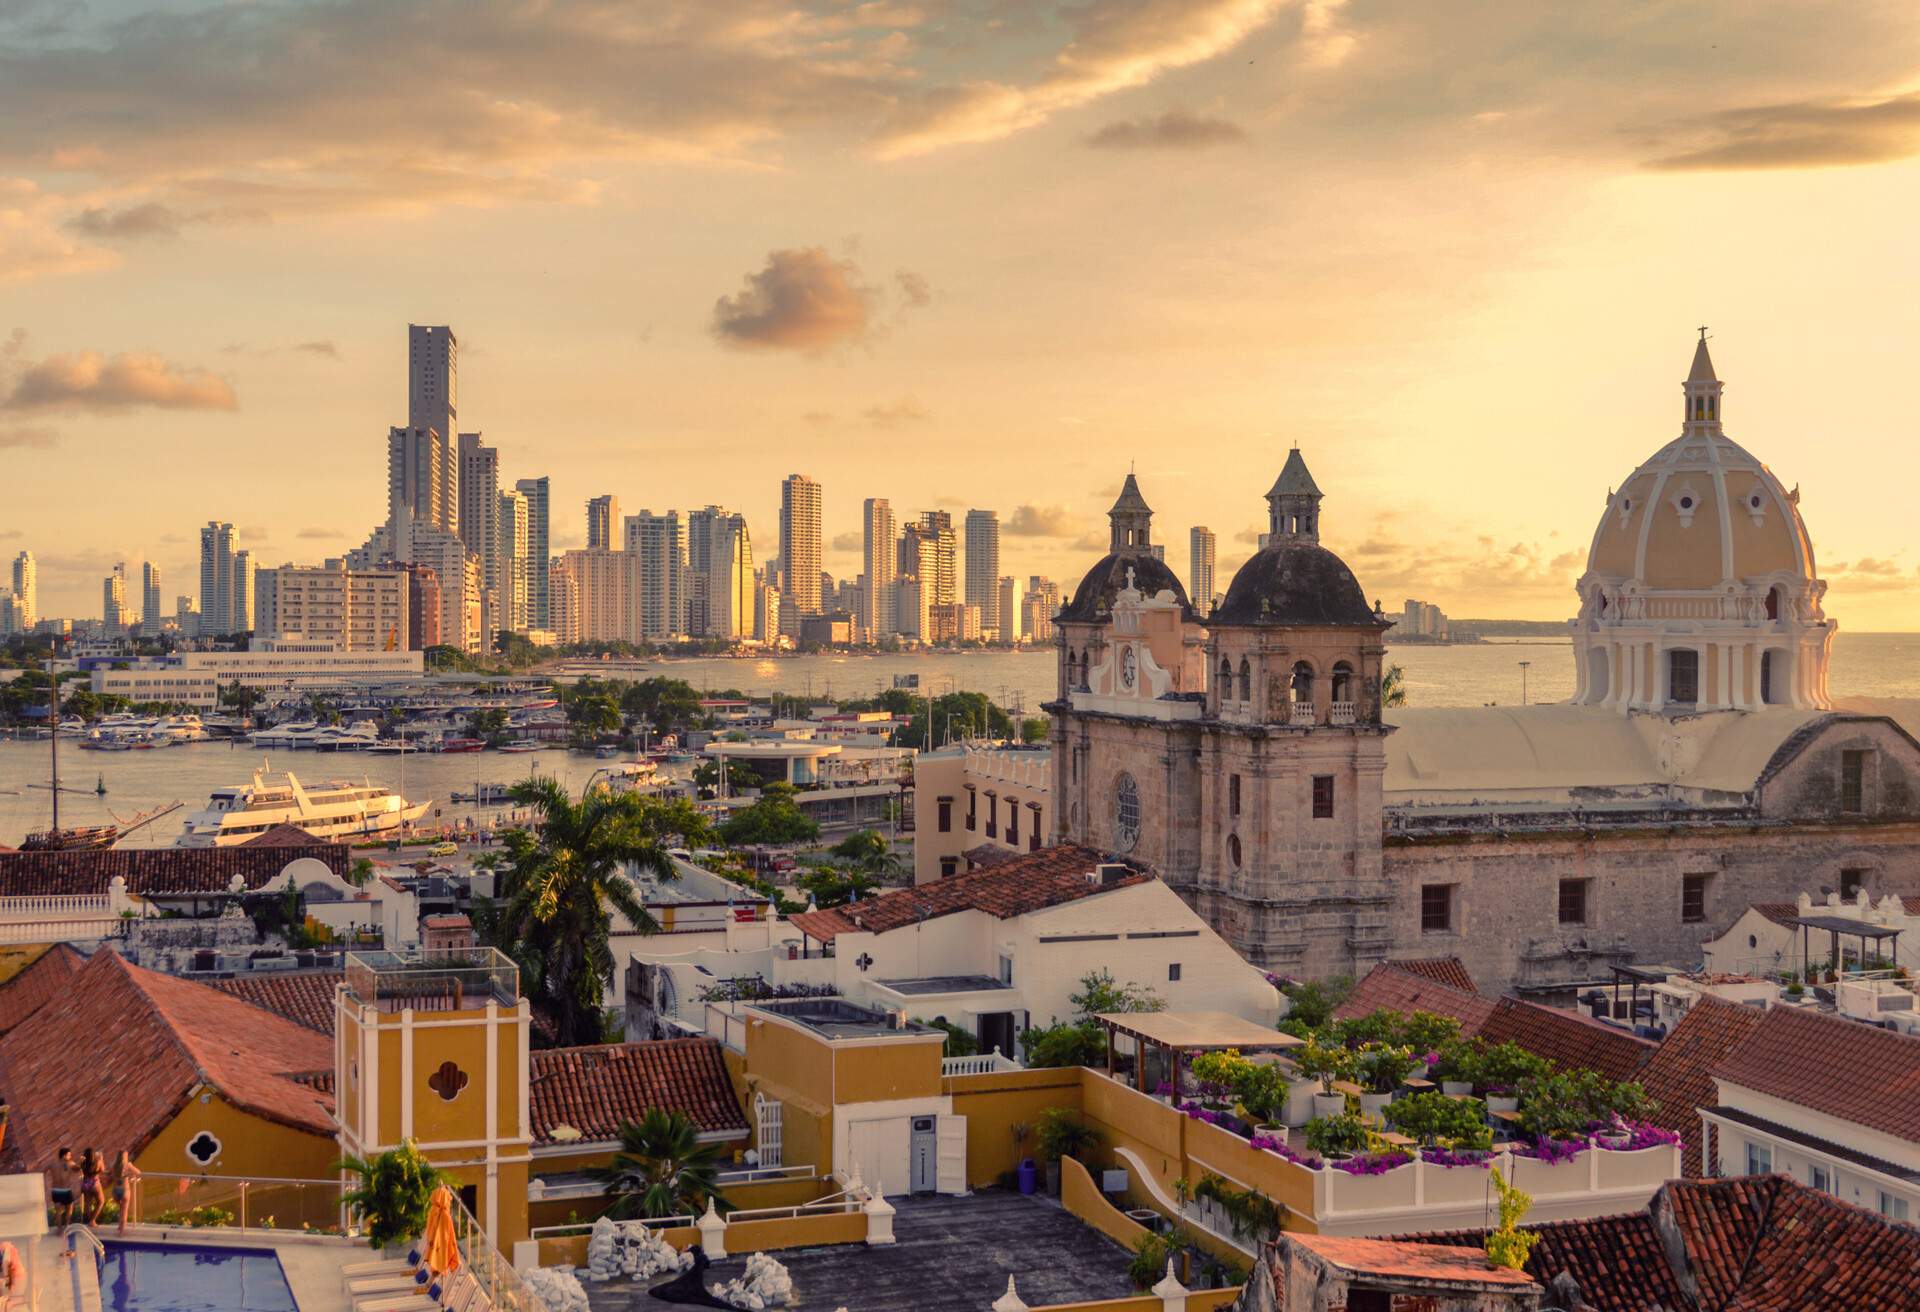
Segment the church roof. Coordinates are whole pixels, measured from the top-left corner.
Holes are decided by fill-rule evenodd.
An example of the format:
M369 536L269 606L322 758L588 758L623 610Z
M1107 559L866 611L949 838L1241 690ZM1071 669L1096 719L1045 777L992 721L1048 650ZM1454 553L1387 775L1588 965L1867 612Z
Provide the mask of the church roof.
M1210 624L1297 626L1381 626L1350 568L1336 554L1315 542L1301 538L1275 539L1249 559L1236 574L1220 607L1210 616Z
M1710 356L1705 336L1703 335L1697 345L1687 382L1709 382L1718 381Z
M1291 449L1280 473L1268 494L1269 498L1284 495L1305 495L1318 496L1322 494L1310 473L1298 447Z
M1151 510L1145 501L1138 487L1134 474L1130 472L1126 477L1121 492L1109 513L1130 511L1150 514Z
M1130 567L1134 573L1134 587L1148 597L1170 589L1182 607L1182 619L1193 619L1187 594L1176 573L1162 561L1147 552L1111 552L1095 564L1084 577L1069 602L1056 617L1057 621L1102 623L1110 616L1114 598L1127 584L1127 572Z

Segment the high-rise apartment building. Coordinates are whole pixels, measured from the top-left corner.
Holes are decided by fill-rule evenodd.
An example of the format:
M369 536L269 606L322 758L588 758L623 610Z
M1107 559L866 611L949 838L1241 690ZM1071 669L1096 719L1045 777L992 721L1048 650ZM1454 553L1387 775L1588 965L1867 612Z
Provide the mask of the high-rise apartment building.
M202 634L223 635L247 632L252 629L254 592L252 556L241 547L239 536L232 523L210 522L201 531L200 574L200 630Z
M1195 526L1190 529L1190 554L1189 597L1195 612L1202 618L1212 613L1215 591L1217 552L1216 535L1205 526Z
M430 429L447 442L452 442L457 431L457 341L450 327L409 324L409 348L408 428L413 429Z
M497 499L498 532L497 536L500 578L499 599L501 628L523 634L530 626L530 589L531 561L529 550L530 518L529 499L524 492L515 489L501 492Z
M688 570L684 524L677 510L658 515L645 510L624 519L624 550L629 559L626 636L632 642L659 642L683 637L687 631L684 587Z
M999 603L1000 565L1000 526L997 513L991 510L971 509L965 517L965 565L964 602L979 608L980 628L991 637L1001 626Z
M957 600L958 582L957 540L950 513L943 511L923 511L916 523L908 525L901 538L897 568L900 577L912 576L928 588L926 604L930 606L951 605Z
M1034 644L1052 643L1054 636L1053 618L1061 608L1061 596L1058 583L1035 574L1028 579L1023 620L1027 640Z
M587 535L587 549L620 550L618 537L621 530L621 520L618 499L611 493L589 499L586 503Z
M118 562L103 581L102 624L109 633L121 633L128 627L130 616L126 600L127 574L124 562Z
M24 603L18 595L9 590L0 593L0 638L27 634L31 628L26 622L26 612Z
M1025 589L1019 578L1012 576L1004 576L999 580L997 602L1000 621L998 640L1003 643L1018 644L1025 634Z
M142 563L142 596L141 619L143 632L148 636L157 636L165 625L162 591L162 570L151 560Z
M423 565L433 570L440 588L439 642L473 655L485 650L484 587L480 558L469 550L458 534L420 521L412 525L411 553L400 562Z
M409 575L404 566L366 570L349 569L345 561L335 557L316 567L287 566L257 572L261 584L271 577L272 605L269 609L264 598L270 587L258 586L256 637L327 642L344 651L412 650Z
M11 592L21 603L25 629L31 629L39 620L37 592L37 561L30 551L22 550L11 561Z
M459 532L459 461L455 440L426 427L391 428L388 435L389 523L393 528L395 552L406 559L406 534L413 523L425 524L447 533Z
M780 586L783 602L791 602L799 614L813 614L821 611L822 525L822 485L796 472L783 481L780 514Z
M515 490L525 496L527 504L527 536L525 556L528 562L527 606L527 628L550 629L549 598L550 540L550 478L542 477L517 480Z
M561 644L627 641L628 590L631 582L631 563L627 552L591 548L568 551L554 560L549 570L551 629Z
M709 506L689 513L688 536L687 630L695 636L732 639L750 636L753 628L753 560L745 517L717 506Z
M176 598L174 621L181 635L187 637L197 636L200 630L200 611L197 601L187 594L179 594Z
M500 550L498 450L484 445L480 433L461 433L458 438L459 482L459 534L468 547L482 562L484 586L494 596L493 609L497 612L500 606L499 597L504 588L502 559Z
M896 521L889 500L882 498L868 498L863 503L863 607L861 617L865 636L869 641L899 632L895 615L895 585L898 575L898 548Z

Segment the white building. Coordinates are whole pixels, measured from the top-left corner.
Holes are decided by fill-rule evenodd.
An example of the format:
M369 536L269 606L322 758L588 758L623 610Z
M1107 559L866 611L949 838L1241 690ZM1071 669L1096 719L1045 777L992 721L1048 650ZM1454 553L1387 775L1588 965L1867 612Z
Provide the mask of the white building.
M548 573L550 613L553 631L561 644L622 641L627 637L627 596L631 581L628 554L599 548L569 550L554 562Z
M92 689L96 694L124 696L135 702L165 701L185 704L204 709L217 708L219 688L237 682L273 697L296 693L417 680L423 677L423 653L416 651L343 651L329 643L271 639L258 642L253 650L238 652L183 652L135 661L126 669L95 668L92 672Z
M882 498L867 498L863 503L863 597L862 624L869 640L898 633L895 610L898 547L896 522L889 500Z
M1718 1105L1699 1108L1704 1127L1703 1157L1722 1175L1787 1174L1810 1187L1909 1225L1920 1215L1920 1039L1796 1007L1775 1007L1766 1013L1752 1035L1732 1049L1711 1071Z
M964 601L979 608L981 628L991 637L999 638L1003 616L1000 607L1000 526L996 511L971 508L965 517L965 568Z
M158 565L149 560L142 564L142 600L141 615L143 632L150 637L156 635L164 628L165 618L162 583L162 571Z
M131 613L127 604L127 573L124 561L116 564L103 581L102 624L109 633L121 633L129 626Z
M1215 533L1205 526L1195 526L1190 529L1190 555L1189 596L1196 613L1204 616L1211 613L1216 591L1217 542Z
M527 535L525 556L528 563L527 622L529 628L545 630L552 628L549 610L550 526L550 478L542 477L517 480L515 490L527 499Z
M440 587L440 643L475 655L488 647L483 628L483 580L481 559L469 550L457 533L420 521L408 523L410 545L404 554L396 549L396 559L434 569Z
M687 634L686 597L687 554L684 524L677 510L660 515L644 510L624 520L624 544L628 570L626 638L634 642L658 642L679 639Z
M1025 622L1026 596L1023 584L1016 576L1003 576L998 583L998 601L1000 621L999 641L1009 644L1016 644L1022 641L1026 634Z
M481 562L483 587L492 598L493 620L487 626L489 630L506 626L499 620L505 589L505 563L501 548L500 502L497 449L485 446L479 433L463 433L458 436L459 482L459 535Z
M22 550L11 560L10 583L12 595L21 602L22 631L31 629L39 620L37 593L37 561L30 551Z
M1856 889L1850 898L1832 891L1819 903L1804 891L1794 903L1762 903L1749 906L1725 933L1701 945L1708 972L1770 974L1786 971L1802 972L1810 964L1817 968L1834 956L1857 967L1875 955L1920 973L1920 896L1888 893L1876 901L1863 889ZM1831 920L1835 925L1858 924L1865 937L1847 934L1839 928L1821 929L1798 922Z
M745 517L718 506L711 505L689 513L687 524L686 630L695 636L731 639L748 636L752 626L752 554Z
M499 493L498 497L499 597L501 627L514 633L524 633L532 628L530 588L533 558L530 552L530 504L528 496L517 488Z
M410 644L408 572L399 568L353 570L341 558L330 558L318 567L287 566L258 572L260 612L256 633L263 638L326 642L343 651L406 650Z
M794 473L781 482L780 532L780 573L777 583L783 598L792 602L800 614L816 614L821 610L822 528L822 486L804 474Z
M242 548L239 536L231 523L209 522L201 531L200 576L200 633L219 635L249 632L253 629L253 561L250 553Z

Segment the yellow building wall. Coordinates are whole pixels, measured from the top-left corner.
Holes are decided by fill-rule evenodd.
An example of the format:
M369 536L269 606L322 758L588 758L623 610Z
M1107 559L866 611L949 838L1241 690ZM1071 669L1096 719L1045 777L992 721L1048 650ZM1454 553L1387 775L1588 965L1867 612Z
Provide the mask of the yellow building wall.
M832 1053L833 1104L934 1097L941 1093L944 1035L934 1034L915 1039L839 1049Z
M795 1028L748 1015L743 1077L749 1095L763 1081L794 1093L820 1107L832 1107L835 1092L834 1053L828 1045L816 1037Z
M332 1136L302 1130L266 1119L232 1105L219 1093L209 1090L195 1097L140 1153L135 1161L141 1170L190 1175L202 1174L327 1181L339 1178L333 1167L341 1153ZM204 1167L186 1153L186 1145L204 1130L211 1133L222 1144L220 1154ZM114 1145L97 1145L109 1156L118 1150Z
M1081 1107L1081 1081L1078 1067L1001 1072L977 1076L946 1077L943 1090L952 1097L953 1114L967 1118L968 1184L974 1188L993 1184L1001 1175L1014 1169L1021 1158L1035 1155L1037 1128L1041 1116L1049 1107ZM1024 1145L1016 1140L1012 1132L1016 1124L1028 1128Z

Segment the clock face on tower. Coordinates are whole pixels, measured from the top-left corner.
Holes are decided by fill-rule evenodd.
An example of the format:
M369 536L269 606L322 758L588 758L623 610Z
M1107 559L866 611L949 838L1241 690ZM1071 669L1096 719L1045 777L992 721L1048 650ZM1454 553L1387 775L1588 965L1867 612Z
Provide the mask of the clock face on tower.
M1131 690L1135 685L1137 675L1136 650L1130 646L1123 649L1120 659L1119 676L1122 687Z

